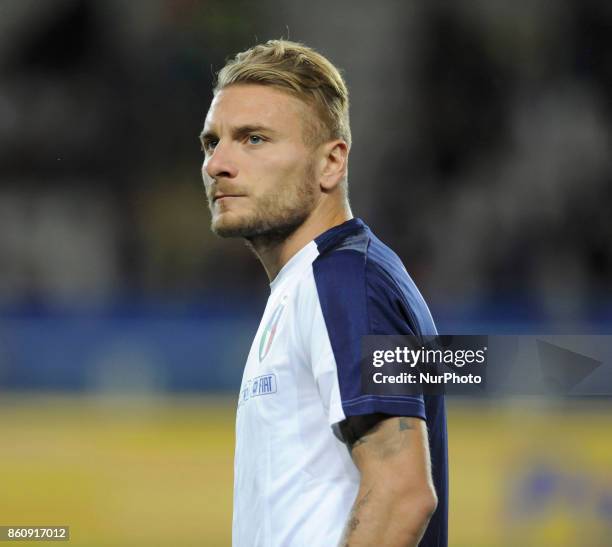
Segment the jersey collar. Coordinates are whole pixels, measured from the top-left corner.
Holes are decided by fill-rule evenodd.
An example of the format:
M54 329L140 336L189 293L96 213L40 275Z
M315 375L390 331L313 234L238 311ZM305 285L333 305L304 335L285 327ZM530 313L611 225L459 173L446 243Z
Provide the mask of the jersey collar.
M333 227L321 234L298 251L282 268L270 284L271 291L280 285L283 279L287 279L294 273L298 271L305 266L312 264L318 255L323 253L330 248L337 242L356 232L363 231L366 226L364 222L359 218L352 218L339 225Z
M282 280L287 279L297 272L301 269L311 264L318 255L317 248L313 240L311 241L294 254L282 268L270 284L271 291L273 290L281 284Z
M366 228L365 223L359 218L353 218L328 230L317 237L314 241L316 243L319 253L322 254L335 245L339 241L354 233L362 231Z

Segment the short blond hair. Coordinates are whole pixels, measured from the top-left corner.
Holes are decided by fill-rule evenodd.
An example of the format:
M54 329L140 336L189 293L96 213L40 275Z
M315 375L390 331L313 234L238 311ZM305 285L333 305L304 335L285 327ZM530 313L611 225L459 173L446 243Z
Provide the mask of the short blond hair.
M351 135L349 119L349 96L347 87L338 69L326 58L314 50L300 43L284 40L271 40L239 53L219 71L213 93L216 94L225 87L237 84L257 84L270 86L287 91L314 108L319 118L317 127L312 127L310 137L315 140L343 139L350 148L351 142ZM325 132L321 136L321 128Z

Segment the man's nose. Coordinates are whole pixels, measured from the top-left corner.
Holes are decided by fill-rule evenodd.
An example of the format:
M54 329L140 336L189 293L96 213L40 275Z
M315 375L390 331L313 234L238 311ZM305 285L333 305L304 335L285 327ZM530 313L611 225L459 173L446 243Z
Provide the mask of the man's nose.
M238 170L235 162L232 158L231 149L231 142L226 145L219 142L209 153L208 151L203 167L209 177L215 179L223 177L228 178L233 178L237 176Z

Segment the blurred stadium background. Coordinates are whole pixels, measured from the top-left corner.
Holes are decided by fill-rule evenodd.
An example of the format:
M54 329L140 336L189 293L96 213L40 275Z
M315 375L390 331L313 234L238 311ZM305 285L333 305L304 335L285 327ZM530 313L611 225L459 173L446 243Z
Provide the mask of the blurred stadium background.
M354 210L399 252L429 302L441 332L605 334L612 325L612 4L606 0L529 1L477 0L364 3L341 0L336 2L181 0L1 0L0 11L0 525L70 525L73 545L230 545L234 403L246 354L269 290L262 269L240 242L221 241L212 236L199 172L201 159L197 138L209 103L212 78L226 57L261 40L285 36L314 46L344 69L352 95L351 198ZM451 475L451 546L605 546L612 542L612 406L609 400L491 399L452 398L448 402Z

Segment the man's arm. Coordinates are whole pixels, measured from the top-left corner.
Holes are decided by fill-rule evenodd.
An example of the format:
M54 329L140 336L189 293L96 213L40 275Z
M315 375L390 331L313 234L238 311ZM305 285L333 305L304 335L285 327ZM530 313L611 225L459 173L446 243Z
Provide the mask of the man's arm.
M422 419L407 417L391 417L380 414L350 417L340 424L340 429L349 448L352 457L361 474L360 487L346 526L340 545L344 547L370 547L383 545L387 547L408 547L417 546L437 505L437 497L432 482L426 425Z

